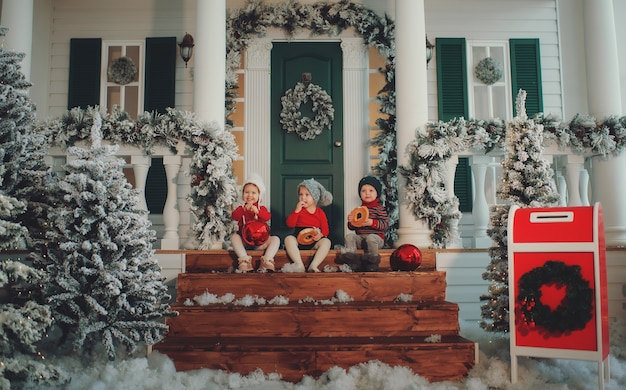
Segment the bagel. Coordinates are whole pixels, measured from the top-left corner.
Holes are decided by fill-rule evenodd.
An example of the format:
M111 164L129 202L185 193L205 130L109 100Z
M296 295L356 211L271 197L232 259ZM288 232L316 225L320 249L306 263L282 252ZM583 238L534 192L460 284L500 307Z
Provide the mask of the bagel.
M357 207L351 211L350 215L352 216L352 225L356 227L360 227L364 226L365 222L369 217L369 212L368 208L364 206L359 206L361 207Z
M319 232L317 229L313 228L303 228L298 234L297 238L297 242L301 245L310 245L314 243L315 242L314 238Z

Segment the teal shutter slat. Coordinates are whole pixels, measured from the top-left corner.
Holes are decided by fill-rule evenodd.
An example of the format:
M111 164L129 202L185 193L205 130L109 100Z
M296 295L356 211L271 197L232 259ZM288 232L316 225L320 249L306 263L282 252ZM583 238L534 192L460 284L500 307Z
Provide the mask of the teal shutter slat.
M438 105L438 114L439 120L446 121L456 117L461 117L468 118L468 104L466 60L466 46L464 38L436 38Z
M157 38L146 38L146 45L145 85L144 96L144 110L150 112L155 111L161 113L165 113L168 107L175 108L175 83L176 61L177 50L175 37L161 37Z
M538 39L510 39L511 66L512 84L513 101L515 105L515 100L520 89L524 89L527 93L525 106L527 114L530 117L537 113L543 112L542 88L540 56L540 48ZM513 115L518 115L515 111Z
M100 38L72 38L70 42L69 80L68 87L68 110L75 107L87 108L89 106L94 106L99 105L100 91L101 65L101 49L102 43Z
M472 182L471 169L468 157L460 157L456 169L454 184L454 192L459 201L459 210L462 212L472 212Z

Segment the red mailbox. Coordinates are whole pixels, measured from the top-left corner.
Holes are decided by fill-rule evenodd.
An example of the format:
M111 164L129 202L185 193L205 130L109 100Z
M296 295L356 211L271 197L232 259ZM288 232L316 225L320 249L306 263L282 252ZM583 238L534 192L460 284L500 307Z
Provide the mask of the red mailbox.
M525 208L512 206L509 213L508 234L509 303L512 383L517 381L517 356L527 356L598 361L599 388L603 389L604 379L609 380L608 356L609 352L609 335L605 240L601 205L597 203L592 207Z

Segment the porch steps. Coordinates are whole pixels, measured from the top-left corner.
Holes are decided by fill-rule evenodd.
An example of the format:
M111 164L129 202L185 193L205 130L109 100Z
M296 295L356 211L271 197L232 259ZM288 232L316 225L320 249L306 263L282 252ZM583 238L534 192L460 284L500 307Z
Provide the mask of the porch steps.
M177 370L190 370L202 368L218 369L246 374L259 368L266 373L277 372L287 381L299 382L305 374L316 378L334 366L346 368L373 360L407 367L432 381L457 380L465 376L475 363L476 344L459 335L458 305L445 300L445 272L436 270L434 251L422 251L423 262L417 272L395 272L390 270L389 259L392 250L383 250L379 272L265 273L245 273L223 272L233 267L236 261L234 253L227 251L208 251L187 253L187 272L179 275L177 283L177 298L171 309L180 312L179 316L166 319L170 329L165 339L152 347L173 360ZM194 305L184 303L206 292L222 297L229 294L245 303ZM326 265L337 267L338 251L331 251L320 269ZM277 270L289 261L283 250L275 258ZM313 252L302 251L305 265L311 260ZM253 258L258 259L262 253L251 251ZM250 297L257 297L256 302L250 302Z

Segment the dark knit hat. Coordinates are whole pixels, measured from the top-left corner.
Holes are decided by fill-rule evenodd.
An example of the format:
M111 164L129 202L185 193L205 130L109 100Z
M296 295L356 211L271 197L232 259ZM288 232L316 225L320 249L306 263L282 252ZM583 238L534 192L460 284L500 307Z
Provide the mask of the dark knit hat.
M381 197L382 185L381 183L376 177L372 176L364 176L360 181L358 185L358 190L359 196L362 187L367 184L373 186L377 193L377 197L379 198Z

